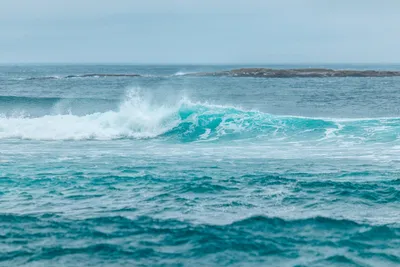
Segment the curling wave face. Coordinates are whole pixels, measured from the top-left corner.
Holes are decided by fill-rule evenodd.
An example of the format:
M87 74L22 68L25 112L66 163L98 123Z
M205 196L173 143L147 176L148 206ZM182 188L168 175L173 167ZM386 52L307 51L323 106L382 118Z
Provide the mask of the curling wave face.
M168 105L154 103L145 98L140 90L130 90L120 105L118 109L78 116L73 114L47 115L36 117L17 115L12 116L0 115L0 139L10 138L41 140L75 140L94 139L105 140L129 138L133 139L154 138L172 138L183 142L244 139L253 138L272 140L321 141L374 142L390 142L397 141L400 133L400 118L331 119L284 116L278 116L256 111L247 111L236 107L215 105L204 103L195 103L186 98Z

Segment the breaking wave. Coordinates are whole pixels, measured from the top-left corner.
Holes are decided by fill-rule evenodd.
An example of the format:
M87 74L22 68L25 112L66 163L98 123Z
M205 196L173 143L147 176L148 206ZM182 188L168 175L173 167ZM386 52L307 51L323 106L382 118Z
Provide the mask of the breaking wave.
M193 102L186 98L171 104L157 104L145 98L140 90L131 90L116 110L111 110L83 115L70 114L48 115L37 117L21 116L11 116L4 114L0 114L0 139L10 138L42 140L74 140L95 139L104 140L130 138L134 139L151 138L174 138L182 141L215 140L227 139L266 138L270 140L313 140L324 141L335 140L358 142L390 142L398 140L400 133L400 118L333 119L284 116L278 116L258 111L250 111L230 106L215 105Z

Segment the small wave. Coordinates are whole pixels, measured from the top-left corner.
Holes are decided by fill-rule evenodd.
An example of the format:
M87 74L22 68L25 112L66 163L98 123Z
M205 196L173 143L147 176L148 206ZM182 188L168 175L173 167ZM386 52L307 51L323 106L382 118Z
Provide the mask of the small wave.
M100 101L104 101L111 102L120 101L116 97L115 99L111 98L105 99L107 98L89 98L81 97L77 98L71 97L45 97L23 96L16 96L8 95L10 96L4 95L6 96L0 96L0 106L8 105L11 107L17 105L21 105L34 104L38 106L38 107L50 104L55 104L61 101L80 102L91 102L95 103Z
M349 219L325 217L319 216L313 217L286 219L288 218L271 217L260 215L240 219L228 224L217 225L209 224L201 224L201 228L206 227L220 229L240 229L244 227L256 231L258 227L264 231L268 231L268 228L290 228L297 229L313 227L316 231L328 229L335 230L349 231L353 229L357 230L355 233L360 240L366 240L370 237L377 239L385 239L381 236L389 237L400 236L398 225L373 225L354 221ZM171 219L161 219L144 216L130 218L119 215L111 215L113 216L95 217L90 217L85 219L73 220L64 219L65 226L70 223L79 222L82 224L96 226L98 225L121 224L137 225L139 228L141 224L150 227L158 227L162 226L166 229L177 228L185 228L191 224L190 222ZM38 223L50 220L56 220L58 222L64 218L60 215L55 213L38 213L26 214L0 213L0 219L5 223Z
M63 78L84 78L93 77L97 78L104 77L139 77L142 75L136 74L109 74L97 73L95 74L89 74L71 75L66 76Z
M119 106L120 99L107 98L109 99L101 98L94 98L54 97L14 96L0 96L0 118L33 118L42 117L48 115L59 115L64 114L85 115L100 111L114 110ZM1 124L0 128L2 128Z
M25 80L29 81L34 80L57 80L62 79L83 78L98 78L119 77L128 77L126 78L133 77L141 77L143 76L139 74L121 73L91 73L87 74L77 74L62 76L57 75L53 76L42 76L23 78L18 78L15 80Z
M62 100L62 98L52 97L34 97L16 96L0 96L0 102L1 104L10 103L14 104L15 103L20 103L25 104L27 103L38 102L38 104L42 104L44 102L56 102Z
M18 80L52 80L61 79L65 77L59 76L43 76L41 77L36 77L22 78L18 78Z
M388 118L344 120L284 116L278 116L256 111L248 111L235 107L192 102L188 99L183 99L170 105L153 103L144 98L141 90L130 90L118 109L78 116L70 114L58 115L47 115L33 118L21 116L10 116L0 115L0 138L13 138L43 140L66 140L96 139L103 140L129 138L174 138L185 142L258 138L264 138L268 140L311 140L324 142L341 140L357 142L387 142L396 141L400 133L400 118Z
M359 254L366 253L370 256L362 260L366 263L373 263L376 257L385 257L387 265L397 264L399 259L395 254L399 237L399 229L394 226L377 226L359 223L349 220L320 217L314 217L303 219L284 219L275 217L255 216L224 225L199 224L173 219L160 219L144 216L129 218L122 216L108 216L77 219L67 218L61 215L45 214L20 215L0 214L3 229L0 238L6 241L0 254L0 258L8 267L22 258L31 265L48 265L50 259L54 263L68 259L69 264L77 267L76 254L79 260L84 259L87 266L91 259L101 260L103 264L108 260L113 262L134 259L136 265L139 261L144 264L155 258L159 261L166 264L171 261L193 263L192 258L196 257L196 262L205 261L210 265L228 265L236 262L237 264L256 260L260 263L271 259L281 262L291 261L301 264L306 255L309 262L329 264L336 263L341 264L360 260ZM348 252L344 257L338 247ZM170 248L172 253L159 248ZM371 250L371 244L380 250Z
M183 76L188 74L190 73L179 71L177 72L172 76Z

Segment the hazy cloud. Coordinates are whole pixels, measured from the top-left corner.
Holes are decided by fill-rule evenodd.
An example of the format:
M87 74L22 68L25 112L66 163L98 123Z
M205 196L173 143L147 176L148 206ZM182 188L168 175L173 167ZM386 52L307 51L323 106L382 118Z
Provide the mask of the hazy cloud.
M400 54L396 52L400 44L399 25L400 0L369 1L288 0L280 1L251 0L246 1L208 0L197 1L183 0L134 1L122 0L111 1L95 0L80 1L76 0L65 1L55 0L1 0L0 5L0 62L121 62L144 63L234 63L247 62L251 63L310 62L400 62Z

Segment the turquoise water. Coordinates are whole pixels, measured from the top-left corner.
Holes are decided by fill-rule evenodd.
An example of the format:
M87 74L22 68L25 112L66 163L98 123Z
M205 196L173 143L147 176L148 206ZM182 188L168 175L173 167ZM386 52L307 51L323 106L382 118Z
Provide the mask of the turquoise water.
M192 77L181 75L190 72L229 69L236 66L145 66L37 65L0 66L0 266L400 266L400 78L312 78L270 79L221 77ZM141 77L68 77L95 73L138 73ZM381 69L400 69L400 66L332 66L336 68ZM298 66L272 66L283 68Z

